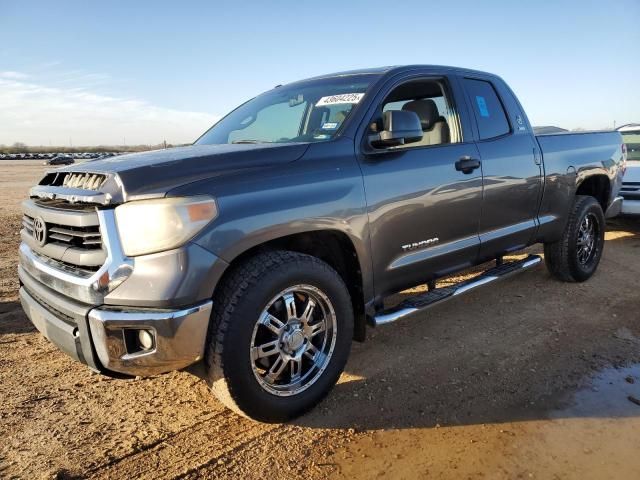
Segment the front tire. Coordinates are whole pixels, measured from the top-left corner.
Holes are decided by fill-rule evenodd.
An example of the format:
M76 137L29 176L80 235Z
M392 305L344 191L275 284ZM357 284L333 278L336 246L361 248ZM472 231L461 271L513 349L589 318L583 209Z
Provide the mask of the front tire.
M339 378L348 357L353 333L353 310L348 290L339 274L325 263L313 256L287 251L273 251L261 253L240 263L222 283L214 296L213 314L208 339L206 361L208 380L215 395L229 408L246 417L265 422L282 422L300 415L315 406L330 390Z
M544 248L545 262L550 273L560 280L567 282L583 282L590 278L596 271L604 249L604 236L606 225L605 218L600 204L592 196L576 196L575 200L569 215L568 221L562 236L557 242L545 243Z

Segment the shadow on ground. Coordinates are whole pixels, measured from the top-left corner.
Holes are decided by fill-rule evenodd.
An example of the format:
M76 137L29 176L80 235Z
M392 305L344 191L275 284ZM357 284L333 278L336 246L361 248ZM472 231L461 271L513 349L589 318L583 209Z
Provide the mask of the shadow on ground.
M0 305L0 335L15 334L21 334L35 332L36 330L24 313L19 301L1 302Z
M579 284L562 283L552 279L543 266L433 308L422 315L373 330L364 344L355 344L343 379L319 408L293 423L302 426L316 428L353 428L357 430L424 428L476 424L499 423L547 418L549 410L561 408L559 416L623 417L640 416L640 406L627 399L627 393L640 400L640 373L636 369L632 384L624 378L630 374L618 369L640 361L640 299L637 282L628 283L628 279L640 275L640 222L632 219L617 219L610 222L607 246L600 269L590 281ZM609 395L616 403L592 401L590 409L568 408L576 388L591 387L591 377L611 365ZM592 387L605 393L604 387Z

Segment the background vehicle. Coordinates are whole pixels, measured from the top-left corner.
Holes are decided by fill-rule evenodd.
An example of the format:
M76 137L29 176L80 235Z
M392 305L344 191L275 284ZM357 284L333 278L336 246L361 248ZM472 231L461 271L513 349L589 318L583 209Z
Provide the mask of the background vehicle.
M390 323L541 262L538 256L503 264L502 256L535 243L544 243L546 266L563 281L585 281L596 271L604 246L605 215L618 214L624 152L618 132L574 133L535 136L521 105L502 79L488 73L448 67L406 66L329 75L278 87L245 103L218 122L192 146L108 158L51 171L31 191L25 203L19 269L22 305L35 326L69 355L103 373L150 375L186 367L203 359L208 381L219 399L238 413L263 421L281 421L305 412L327 394L344 368L352 339L364 340L367 321L374 326ZM472 279L450 287L433 289L436 279L493 259L497 265ZM385 310L385 297L426 282L430 290Z
M622 126L617 129L621 134L627 150L627 167L620 193L624 200L622 206L622 213L626 215L640 215L640 124L631 124Z
M72 157L65 155L59 155L57 156L52 158L48 160L45 160L44 165L69 165L74 163L74 159Z
M533 129L535 135L547 134L556 133L568 132L568 130L560 127L554 126L534 126Z

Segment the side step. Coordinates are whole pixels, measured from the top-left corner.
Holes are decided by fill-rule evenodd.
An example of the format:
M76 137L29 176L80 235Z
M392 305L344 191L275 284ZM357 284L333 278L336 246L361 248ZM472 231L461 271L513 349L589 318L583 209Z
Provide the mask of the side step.
M484 272L478 276L473 278L448 287L437 288L410 298L389 310L382 311L373 317L373 325L376 326L387 324L425 310L433 305L441 303L455 296L469 291L481 286L525 270L539 264L543 259L537 255L529 255L527 258L513 262L503 263Z

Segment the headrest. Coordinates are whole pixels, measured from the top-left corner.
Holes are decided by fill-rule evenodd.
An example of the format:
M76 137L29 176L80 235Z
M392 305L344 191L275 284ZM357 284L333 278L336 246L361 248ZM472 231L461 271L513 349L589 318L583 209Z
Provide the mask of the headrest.
M440 117L437 107L434 101L430 99L425 99L421 100L416 100L406 103L401 109L405 111L412 111L416 113L420 119L423 131L431 128Z

